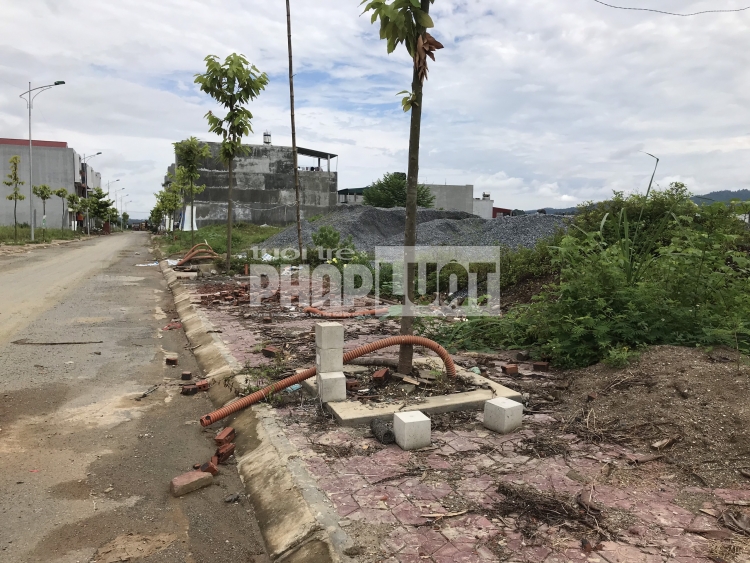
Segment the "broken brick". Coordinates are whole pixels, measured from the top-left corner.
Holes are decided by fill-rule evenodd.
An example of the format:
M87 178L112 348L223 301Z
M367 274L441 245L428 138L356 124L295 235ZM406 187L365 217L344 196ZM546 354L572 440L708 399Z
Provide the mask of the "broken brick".
M208 390L210 385L208 380L202 380L198 381L195 383L195 387L200 391L204 391Z
M388 379L390 372L388 368L383 368L373 373L372 377L372 381L373 385L384 385Z
M219 447L216 451L216 455L219 463L224 463L234 452L235 448L235 444L229 443L230 444L225 444Z
M533 365L533 369L539 371L545 372L549 371L549 362L534 362Z
M502 372L508 375L517 375L518 373L518 366L515 364L506 364L508 365L501 366L501 368Z
M165 361L167 365L174 366L178 365L178 356L175 354L170 354L165 357Z
M278 356L281 352L278 347L272 346L267 346L261 350L262 354L266 357L272 358Z
M202 472L209 473L214 476L218 474L218 467L213 463L209 461L210 462L206 462L201 465L199 470Z
M225 444L230 443L235 439L236 434L234 428L230 427L226 427L219 433L215 437L215 442L217 446L221 446Z
M215 455L211 457L211 460L210 460L212 464L217 465L219 464L219 461L218 456Z
M198 387L193 384L189 384L191 385L186 385L182 386L181 390L181 394L184 395L193 395L197 393L198 391Z
M192 378L192 373L189 371L183 371L181 375L181 379L184 380L191 380Z
M346 382L346 390L349 391L355 391L359 389L360 387L360 382L356 380L352 379L347 379Z
M162 329L163 331L167 331L171 330L180 329L182 328L182 324L179 322L171 322Z

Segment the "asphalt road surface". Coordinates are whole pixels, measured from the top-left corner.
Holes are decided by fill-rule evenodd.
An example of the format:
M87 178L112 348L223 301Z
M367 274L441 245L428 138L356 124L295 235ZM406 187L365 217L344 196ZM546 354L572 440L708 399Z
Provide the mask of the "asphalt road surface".
M222 466L213 486L173 499L168 490L170 480L213 455L213 431L204 431L196 421L213 408L205 394L182 397L177 386L183 369L200 374L182 330L161 331L174 315L172 299L158 267L136 267L151 260L148 233L127 233L0 258L0 562L109 563L125 560L166 563L268 562L252 510L244 496L237 503L224 503L225 497L244 491L234 466ZM180 364L177 368L165 367L164 352L179 352ZM155 391L139 401L138 396L158 385Z

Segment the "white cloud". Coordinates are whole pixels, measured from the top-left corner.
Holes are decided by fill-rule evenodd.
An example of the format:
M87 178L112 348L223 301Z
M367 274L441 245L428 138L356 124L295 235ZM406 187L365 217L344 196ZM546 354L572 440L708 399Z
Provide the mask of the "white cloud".
M435 34L444 44L426 82L420 178L425 182L474 183L478 192L491 191L497 204L528 208L567 205L608 196L611 190L645 190L654 162L639 150L661 157L657 179L682 178L696 192L749 187L745 166L750 156L750 106L745 102L750 80L745 50L749 13L680 18L608 9L588 0L549 3L541 0L459 0L434 3ZM252 106L255 134L248 141L259 143L263 130L271 129L275 144L290 143L284 4L246 0L173 0L106 3L89 0L28 0L8 3L0 24L0 123L3 136L26 137L25 105L17 96L31 79L35 86L62 78L68 84L41 95L34 106L34 137L68 141L80 153L104 152L92 162L107 179L119 178L133 201L130 210L147 212L172 156L171 143L191 135L209 139L203 115L215 106L191 82L205 55L241 52L272 77L271 85ZM395 93L409 87L411 64L402 48L390 56L356 0L322 0L292 3L299 144L340 154L340 187L364 186L386 171L406 170L409 122ZM659 8L683 12L717 7L711 0L660 0ZM739 0L723 0L722 4L732 8Z

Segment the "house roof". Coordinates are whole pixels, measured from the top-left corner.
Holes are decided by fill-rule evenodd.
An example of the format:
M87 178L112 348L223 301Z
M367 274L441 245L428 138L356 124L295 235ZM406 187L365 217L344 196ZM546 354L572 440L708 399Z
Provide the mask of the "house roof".
M337 157L338 155L321 151L313 150L300 147L297 147L297 153L301 155L324 159L333 158Z
M37 147L60 148L68 148L67 142L63 142L39 140L32 140L32 146ZM29 142L27 139L0 138L0 145L9 145L28 146Z

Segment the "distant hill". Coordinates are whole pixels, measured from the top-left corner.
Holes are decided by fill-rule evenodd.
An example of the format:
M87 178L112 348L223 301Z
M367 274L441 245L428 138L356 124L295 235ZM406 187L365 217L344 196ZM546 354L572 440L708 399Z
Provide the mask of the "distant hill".
M708 204L716 202L727 202L736 199L743 201L750 201L750 190L746 189L742 189L740 190L724 190L711 192L707 194L703 194L699 196L693 196L691 199L697 204Z

